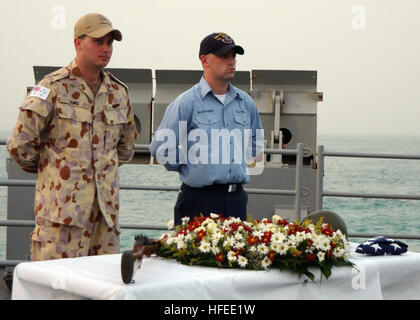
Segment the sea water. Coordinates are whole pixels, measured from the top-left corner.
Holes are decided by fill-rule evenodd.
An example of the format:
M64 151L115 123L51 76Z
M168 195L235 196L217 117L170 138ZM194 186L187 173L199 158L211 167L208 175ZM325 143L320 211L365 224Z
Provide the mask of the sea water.
M325 157L324 191L405 194L420 194L420 160L373 159L357 158ZM391 234L420 234L420 200L396 200L374 199L331 197L323 197L323 209L334 211L341 215L346 223L348 231L352 233L357 232ZM173 209L177 196L177 192L132 190L120 190L120 223L166 225L169 220L173 218ZM319 136L318 144L324 145L326 151L382 153L403 154L420 154L420 138L405 137ZM180 181L177 173L166 171L162 165L138 165L126 164L119 168L121 184L180 186ZM153 237L160 237L165 231L147 230L133 230L123 229L121 235L121 251L132 249L135 235L140 233ZM4 220L7 216L7 187L0 187L0 219ZM0 179L7 179L5 167L8 154L5 146L0 146ZM5 258L6 227L0 227L0 260ZM420 252L420 241L401 239L409 245L409 250ZM0 139L8 138L8 132L0 132ZM365 240L352 238L353 243Z

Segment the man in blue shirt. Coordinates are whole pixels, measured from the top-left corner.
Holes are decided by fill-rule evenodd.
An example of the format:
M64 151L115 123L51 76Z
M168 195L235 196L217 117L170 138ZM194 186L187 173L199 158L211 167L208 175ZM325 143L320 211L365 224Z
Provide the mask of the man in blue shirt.
M257 108L250 96L230 83L234 77L236 69L236 54L244 54L243 48L235 44L232 38L223 33L213 33L203 39L200 46L199 57L203 67L204 74L199 83L180 95L168 106L160 125L153 138L150 148L151 154L170 171L179 171L182 184L174 210L175 224L180 224L183 217L192 217L213 213L246 219L248 196L241 185L249 183L249 165L262 150L264 141L263 132Z

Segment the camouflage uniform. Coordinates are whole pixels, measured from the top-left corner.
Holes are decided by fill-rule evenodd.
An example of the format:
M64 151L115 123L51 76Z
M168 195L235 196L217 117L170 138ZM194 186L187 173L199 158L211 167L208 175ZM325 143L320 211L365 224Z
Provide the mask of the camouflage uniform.
M95 220L103 220L103 233L110 232L109 236L103 236L101 241L111 248L108 253L119 252L119 225L118 221L119 201L119 188L118 165L132 159L134 152L134 142L137 136L127 87L110 73L102 72L102 83L96 97L83 79L75 60L70 65L48 75L38 85L51 90L46 98L28 95L21 108L16 125L7 143L9 153L19 166L26 171L38 174L36 185L35 207L36 227L31 235L34 254L35 241L38 249L44 247L46 243L55 244L57 258L69 256L70 248L64 255L58 246L68 245L78 239L78 247L84 240L92 237ZM70 254L70 256L78 256L87 255L85 248ZM92 243L90 248L101 245ZM49 253L47 259L53 257Z

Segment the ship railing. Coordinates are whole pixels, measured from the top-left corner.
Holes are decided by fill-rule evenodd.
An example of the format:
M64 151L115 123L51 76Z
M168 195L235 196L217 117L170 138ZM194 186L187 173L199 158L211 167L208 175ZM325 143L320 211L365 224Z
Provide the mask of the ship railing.
M246 192L250 194L281 195L295 196L295 214L300 220L301 216L301 198L309 195L309 190L302 185L303 159L305 150L302 143L297 143L296 149L264 149L264 154L273 154L292 155L296 156L295 189L291 190L265 189L249 188L245 188ZM120 190L136 190L159 191L179 191L179 186L136 185L122 184L120 186ZM35 187L36 181L34 180L0 179L0 186L15 187ZM121 223L119 228L126 229L153 230L168 230L167 225L157 225L129 224ZM35 220L0 220L0 227L4 226L9 227L35 227ZM0 260L0 267L7 266L14 266L24 260ZM135 153L143 153L149 150L149 145L145 144L135 144ZM0 145L6 145L6 140L0 138Z
M363 193L332 191L324 191L323 184L325 157L373 158L384 159L420 160L420 155L398 154L372 153L330 152L324 151L324 146L320 145L317 150L316 175L316 202L315 206L316 210L322 210L323 197L343 197L366 198L392 199L407 200L420 200L420 195L402 194ZM296 155L295 190L262 189L250 188L244 188L250 194L259 194L280 195L295 196L295 214L301 220L301 207L302 197L308 196L309 192L302 184L302 179L304 148L302 143L298 143L296 149L264 149L265 154ZM178 192L179 186L132 185L127 184L120 184L120 190L137 190ZM167 225L124 224L126 223L120 223L121 229L158 230L168 230ZM35 187L35 180L0 180L0 186L21 187ZM0 220L0 226L27 227L34 227L36 223L32 220ZM386 237L406 239L420 240L420 235L402 234L380 234ZM373 233L353 233L349 232L347 237L354 238L370 238L379 234ZM22 261L16 260L0 260L0 266L8 266L15 265ZM143 145L135 144L135 153L143 153L148 150L149 145ZM5 145L6 140L0 140L0 145Z
M317 167L316 190L316 202L315 206L316 210L321 210L323 207L323 197L339 197L362 198L390 199L403 200L420 200L420 195L407 194L381 193L351 192L329 191L323 189L323 184L325 157L335 157L358 158L385 159L414 160L420 160L420 155L404 154L372 153L337 152L325 151L324 146L320 144L317 149ZM385 234L381 233L382 236L393 238L420 240L420 235L412 234ZM355 238L369 238L379 235L376 233L350 233L349 231L348 236Z

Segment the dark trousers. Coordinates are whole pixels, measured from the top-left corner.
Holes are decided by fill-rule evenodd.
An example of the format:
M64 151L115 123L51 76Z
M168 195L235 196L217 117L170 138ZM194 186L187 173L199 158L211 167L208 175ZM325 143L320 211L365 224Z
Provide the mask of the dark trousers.
M184 217L189 217L190 221L202 214L207 217L211 213L220 214L224 217L237 217L244 221L247 216L247 208L248 196L241 184L237 184L235 191L229 192L229 185L214 185L201 188L195 188L182 184L174 209L174 221L176 226L182 223L181 219Z

